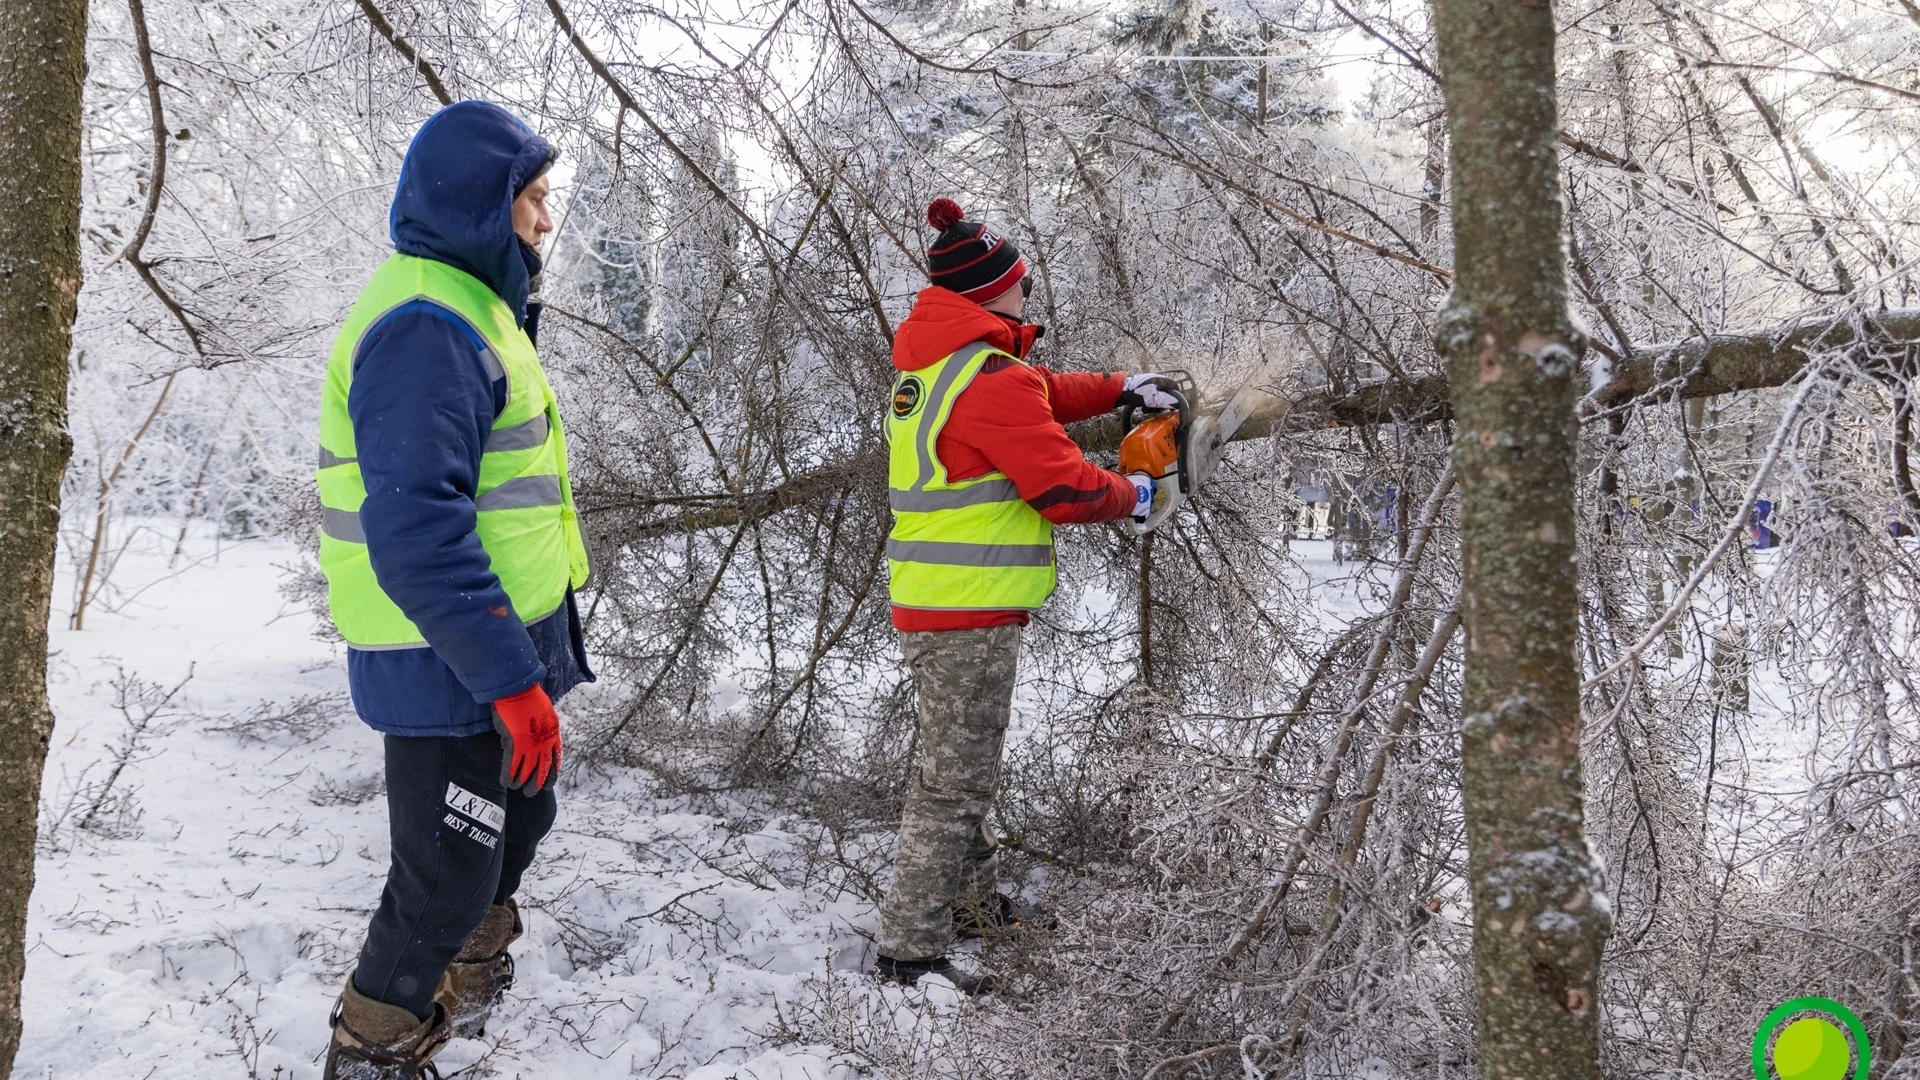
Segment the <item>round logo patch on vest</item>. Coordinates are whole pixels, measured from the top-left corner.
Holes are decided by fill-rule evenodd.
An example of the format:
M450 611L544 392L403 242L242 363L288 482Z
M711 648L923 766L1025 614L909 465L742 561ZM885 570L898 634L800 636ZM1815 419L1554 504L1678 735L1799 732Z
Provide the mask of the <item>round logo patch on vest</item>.
M924 399L924 387L922 382L917 376L909 375L902 378L896 385L894 390L892 410L895 417L903 419L908 418L918 411Z

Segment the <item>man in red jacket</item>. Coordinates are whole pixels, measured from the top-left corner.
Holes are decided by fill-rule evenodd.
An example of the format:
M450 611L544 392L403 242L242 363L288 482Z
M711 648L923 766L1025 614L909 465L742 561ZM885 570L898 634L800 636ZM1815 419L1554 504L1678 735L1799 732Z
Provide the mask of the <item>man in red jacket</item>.
M926 974L941 974L970 995L991 990L991 979L961 973L945 956L953 938L1013 923L1013 904L994 887L995 839L984 823L998 775L1010 713L1020 632L1054 588L1053 525L1112 521L1147 513L1155 482L1144 475L1124 476L1089 462L1062 427L1129 403L1165 409L1173 404L1163 375L1055 373L1025 360L1043 328L1021 321L1031 282L1019 250L999 231L972 221L949 199L929 206L928 223L940 233L928 253L931 281L895 334L893 357L898 373L888 425L893 528L888 547L893 617L918 695L921 766L904 808L894 880L880 914L878 975L910 985Z

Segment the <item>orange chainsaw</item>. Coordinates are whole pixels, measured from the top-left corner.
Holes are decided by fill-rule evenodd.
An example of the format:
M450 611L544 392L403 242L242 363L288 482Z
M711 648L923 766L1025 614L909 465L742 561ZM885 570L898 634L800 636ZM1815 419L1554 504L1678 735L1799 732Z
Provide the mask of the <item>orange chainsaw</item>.
M1284 353L1266 358L1222 403L1196 405L1200 398L1186 374L1174 372L1184 389L1168 390L1177 403L1171 409L1148 409L1149 416L1135 425L1135 406L1122 410L1123 437L1120 447L1119 471L1124 474L1143 473L1155 479L1152 507L1146 517L1128 520L1128 528L1135 536L1148 534L1168 520L1196 489L1207 483L1232 438L1261 405L1278 392L1274 386Z
M1149 415L1136 423L1136 415L1144 407L1128 405L1121 412L1123 436L1119 449L1119 470L1123 475L1144 474L1154 479L1154 493L1151 507L1146 516L1128 519L1128 529L1135 535L1145 535L1159 526L1183 503L1192 490L1194 480L1190 466L1189 439L1192 428L1189 397L1182 389L1162 388L1177 403L1170 409L1146 409Z

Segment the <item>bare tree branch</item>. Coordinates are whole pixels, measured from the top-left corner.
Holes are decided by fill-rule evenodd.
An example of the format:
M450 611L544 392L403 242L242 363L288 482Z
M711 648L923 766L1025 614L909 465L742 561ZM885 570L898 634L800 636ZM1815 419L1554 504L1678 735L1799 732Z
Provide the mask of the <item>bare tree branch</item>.
M143 0L129 0L130 14L150 112L151 162L146 204L134 235L125 248L103 267L103 271L123 259L129 263L149 289L179 324L188 339L195 354L205 361L207 355L200 332L192 323L183 307L159 279L143 253L144 245L150 235L164 191L167 166L167 145L170 134L166 123L158 74L155 66Z
M454 101L432 64L424 57L419 55L410 43L398 33L371 0L357 0L358 5L375 31L388 41L392 46L425 80L429 89L442 106L453 105Z

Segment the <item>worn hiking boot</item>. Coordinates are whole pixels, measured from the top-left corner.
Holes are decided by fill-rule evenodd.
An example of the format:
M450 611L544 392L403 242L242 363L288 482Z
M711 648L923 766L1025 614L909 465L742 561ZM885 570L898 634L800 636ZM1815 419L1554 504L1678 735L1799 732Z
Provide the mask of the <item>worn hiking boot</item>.
M505 903L491 906L479 926L474 929L444 974L435 994L436 1001L446 1009L454 1037L475 1038L481 1036L492 1009L513 982L514 964L506 948L522 936L524 928L515 902L510 899Z
M440 1074L430 1061L450 1039L450 1029L445 1009L436 1002L434 1016L424 1022L406 1009L370 999L355 990L350 978L331 1016L332 1038L323 1069L322 1080L439 1080Z
M872 973L881 980L908 986L916 985L923 976L934 975L944 978L963 994L972 997L993 993L997 988L997 980L986 974L970 974L957 967L945 956L916 960L897 960L881 954Z
M957 904L953 910L954 937L962 939L971 939L1005 934L1018 928L1023 922L1022 916L1013 901L1005 895L996 893L986 900L975 904Z

